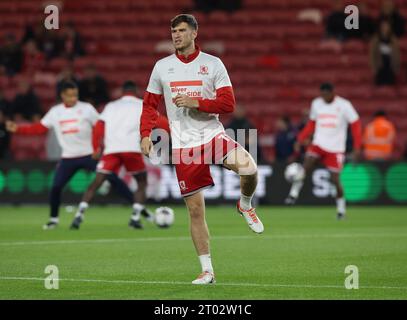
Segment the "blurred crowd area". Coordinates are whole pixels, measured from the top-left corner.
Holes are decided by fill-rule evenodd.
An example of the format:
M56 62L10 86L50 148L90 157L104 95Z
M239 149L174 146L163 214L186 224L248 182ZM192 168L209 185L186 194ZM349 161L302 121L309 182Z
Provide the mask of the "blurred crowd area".
M46 111L59 101L59 88L64 80L74 80L79 86L80 99L92 103L100 112L109 100L119 97L121 83L126 80L136 81L142 97L155 61L173 52L169 29L169 19L180 13L193 13L199 22L198 42L202 50L220 57L228 69L233 84L238 105L234 114L221 118L226 128L258 128L258 156L262 162L286 161L291 154L296 135L306 123L311 100L318 96L320 83L330 81L335 85L336 93L350 100L363 119L365 140L376 138L385 139L392 149L379 160L407 158L407 44L406 31L407 1L386 0L347 1L307 0L234 0L208 1L196 0L158 1L110 1L106 0L70 1L5 0L0 2L0 159L58 159L59 149L53 135L25 137L11 136L6 132L4 123L8 118L20 123L39 121ZM58 30L47 30L44 26L44 7L49 4L58 5L60 20ZM347 16L343 9L349 4L357 5L359 12L359 30L346 30L344 22Z

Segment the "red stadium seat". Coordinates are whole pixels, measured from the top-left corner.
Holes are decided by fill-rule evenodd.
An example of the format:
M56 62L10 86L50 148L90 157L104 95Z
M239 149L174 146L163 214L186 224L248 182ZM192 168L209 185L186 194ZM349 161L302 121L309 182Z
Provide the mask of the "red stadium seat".
M46 151L45 146L46 136L27 136L13 135L11 139L10 146L10 150L13 155L13 158L18 161L29 160L46 160Z
M309 108L310 101L319 94L319 84L324 81L332 81L336 86L338 94L350 99L362 115L368 117L381 107L394 117L405 117L407 101L406 76L401 77L397 88L380 88L374 86L368 58L368 43L361 41L348 41L338 45L331 45L323 40L324 25L297 21L298 11L309 8L318 8L325 16L331 11L331 4L324 0L252 0L243 2L243 9L232 13L217 11L207 14L192 10L193 2L189 0L166 1L156 0L146 1L70 0L63 2L62 25L72 19L82 37L88 55L74 59L75 70L80 75L84 67L90 63L95 64L108 81L110 89L118 88L125 79L134 79L142 91L145 87L155 61L164 55L153 53L158 42L170 40L169 21L175 14L184 11L195 13L199 23L198 43L203 44L209 41L220 41L226 50L219 55L229 72L238 102L247 104L251 114L256 115L267 124L260 124L267 133L273 130L274 118L286 112L297 117L302 108ZM19 1L5 0L0 2L0 36L10 32L21 38L24 32L24 25L28 21L42 18L41 6L35 1ZM35 87L45 108L54 102L54 89L37 83ZM61 58L51 59L42 72L46 71L58 74L69 62ZM14 97L16 90L16 81L2 75L0 84L7 97ZM407 37L401 37L400 43L403 69L407 61ZM376 0L369 0L372 15L376 15L380 4ZM402 13L407 17L407 2L400 0L398 4ZM404 121L400 127L406 131Z

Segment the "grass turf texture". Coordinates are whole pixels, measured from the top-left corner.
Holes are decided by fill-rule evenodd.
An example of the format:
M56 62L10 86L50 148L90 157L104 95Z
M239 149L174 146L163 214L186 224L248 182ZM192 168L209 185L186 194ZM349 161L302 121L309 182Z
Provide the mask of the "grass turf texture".
M200 267L189 234L187 212L183 206L172 206L176 214L176 223L170 229L160 229L144 220L145 230L133 230L127 227L130 212L127 207L91 207L80 230L74 231L68 229L73 215L61 210L61 224L56 230L44 231L40 228L46 221L48 207L0 207L0 299L407 299L407 211L405 207L350 207L346 221L335 221L335 207L260 207L258 212L265 226L265 232L261 235L253 234L232 206L207 207L207 218L211 234L212 256L218 284L210 286L194 286L189 283L200 273ZM59 290L48 290L44 288L45 269L46 265L56 265L59 269ZM359 290L348 290L344 288L345 275L344 270L347 265L356 265L359 269Z

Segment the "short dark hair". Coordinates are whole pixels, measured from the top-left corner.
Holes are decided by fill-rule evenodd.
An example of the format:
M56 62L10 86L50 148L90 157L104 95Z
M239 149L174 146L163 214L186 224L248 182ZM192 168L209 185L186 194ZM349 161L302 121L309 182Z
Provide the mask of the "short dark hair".
M122 90L125 91L130 91L135 92L137 88L137 87L135 83L136 82L130 81L132 80L129 80L125 81L122 85Z
M73 81L69 81L71 80L67 81L66 81L62 83L60 92L62 93L63 92L66 90L71 89L78 89L78 85Z
M376 111L374 115L374 117L383 117L387 116L387 114L383 109L379 109L381 110Z
M182 14L178 15L171 20L171 28L174 28L183 22L187 23L192 29L197 30L198 30L198 24L196 19L193 15L189 14Z
M325 82L320 85L320 90L323 91L327 91L332 92L334 89L334 87L332 83L328 82Z

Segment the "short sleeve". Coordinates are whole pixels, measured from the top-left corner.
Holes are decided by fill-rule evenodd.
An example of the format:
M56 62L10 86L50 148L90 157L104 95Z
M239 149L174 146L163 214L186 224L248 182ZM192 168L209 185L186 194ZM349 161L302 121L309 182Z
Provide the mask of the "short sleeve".
M148 92L155 94L160 94L160 96L163 92L162 86L159 73L157 64L156 63L151 74L149 82L147 89Z
M99 118L99 114L95 108L90 104L89 103L88 112L88 116L90 123L91 121L92 126L95 125L95 124Z
M225 67L223 63L220 59L217 59L217 61L214 79L214 85L216 90L223 87L228 87L232 86L229 76Z
M50 109L44 116L41 120L40 123L44 126L50 129L51 128L54 126L54 113L53 109Z
M349 102L347 103L346 104L345 111L344 115L348 123L352 123L358 120L359 118L359 116L356 111L352 104Z
M315 121L317 120L316 102L317 101L314 101L316 100L312 101L311 106L309 117L310 120Z

